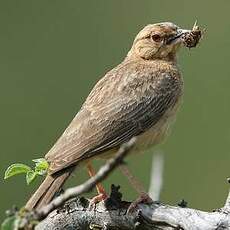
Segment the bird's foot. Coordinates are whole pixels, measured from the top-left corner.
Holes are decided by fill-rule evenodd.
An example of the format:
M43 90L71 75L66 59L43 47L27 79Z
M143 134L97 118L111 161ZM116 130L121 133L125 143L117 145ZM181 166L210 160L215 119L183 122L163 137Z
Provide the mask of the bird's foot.
M132 213L134 210L135 212L135 210L139 204L152 204L153 202L153 201L149 196L147 193L141 193L139 197L134 201L131 203L127 211L127 213Z
M88 210L92 210L95 209L97 203L98 203L107 199L108 197L108 195L104 192L105 193L101 193L93 197L90 201L88 208Z

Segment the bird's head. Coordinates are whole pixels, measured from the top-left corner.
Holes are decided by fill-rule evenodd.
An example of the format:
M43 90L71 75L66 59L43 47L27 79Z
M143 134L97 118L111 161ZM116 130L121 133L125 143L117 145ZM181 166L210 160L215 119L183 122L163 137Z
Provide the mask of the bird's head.
M134 56L149 60L150 59L171 59L175 57L179 47L183 44L183 34L191 32L189 30L185 30L180 28L174 24L170 22L164 22L162 23L152 24L148 25L141 30L137 35L135 39L132 47L128 55L129 56Z

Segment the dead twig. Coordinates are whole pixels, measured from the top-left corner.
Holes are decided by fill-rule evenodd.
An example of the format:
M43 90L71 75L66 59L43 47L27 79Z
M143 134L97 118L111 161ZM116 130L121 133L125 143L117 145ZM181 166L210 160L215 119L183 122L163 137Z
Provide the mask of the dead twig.
M149 195L154 201L156 201L160 200L160 195L163 183L163 178L164 162L164 158L163 153L158 153L153 156L152 165L151 176L150 180Z

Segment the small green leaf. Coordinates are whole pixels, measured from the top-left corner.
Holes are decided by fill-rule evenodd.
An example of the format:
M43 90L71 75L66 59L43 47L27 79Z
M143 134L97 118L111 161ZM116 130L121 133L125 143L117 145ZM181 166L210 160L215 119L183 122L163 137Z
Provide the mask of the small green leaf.
M11 165L10 165L5 172L4 180L5 179L6 179L15 175L23 173L26 173L32 169L28 166L24 164L16 163Z
M35 171L31 170L32 171L28 171L26 175L26 181L28 185L32 183L37 176L37 173Z
M49 166L48 162L43 158L39 158L41 159L36 159L32 160L35 162L35 172L40 175L42 175L46 174L47 170Z
M15 229L16 222L17 218L16 216L11 216L7 218L6 218L1 225L1 230L11 230Z

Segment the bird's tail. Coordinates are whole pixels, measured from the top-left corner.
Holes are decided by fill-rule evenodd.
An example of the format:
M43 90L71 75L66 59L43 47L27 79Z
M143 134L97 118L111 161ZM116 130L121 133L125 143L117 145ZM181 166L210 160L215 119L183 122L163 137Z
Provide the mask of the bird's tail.
M25 206L25 210L26 208L29 212L30 211L34 209L38 209L47 204L52 200L56 192L58 192L68 177L69 177L73 170L74 169L70 168L62 172L52 175L47 175L45 179L36 191L27 202Z

